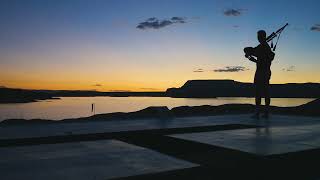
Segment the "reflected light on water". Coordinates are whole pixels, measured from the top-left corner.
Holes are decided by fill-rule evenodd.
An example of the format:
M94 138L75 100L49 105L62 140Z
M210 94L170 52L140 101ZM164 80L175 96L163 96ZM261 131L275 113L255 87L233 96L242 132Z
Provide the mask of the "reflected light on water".
M16 104L0 104L0 120L16 118L29 119L35 119L33 118L60 120L67 118L73 118L84 117L93 115L91 111L91 104L94 103L96 108L96 114L116 112L127 112L136 111L151 106L166 106L169 108L180 106L189 106L212 105L217 105L235 103L243 103L254 104L254 98L206 98L202 99L184 98L154 97L63 97L59 100L48 100L30 103ZM314 99L302 98L273 98L271 104L277 106L297 106L311 101Z

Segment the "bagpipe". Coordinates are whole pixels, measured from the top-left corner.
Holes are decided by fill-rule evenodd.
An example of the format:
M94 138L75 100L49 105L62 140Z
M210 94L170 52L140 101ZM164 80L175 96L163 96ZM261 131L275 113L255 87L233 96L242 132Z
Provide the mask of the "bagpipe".
M271 40L271 44L270 46L273 52L272 52L274 57L274 53L276 49L279 39L281 35L281 34L285 28L289 25L287 22L286 24L275 32L274 32L271 34L266 38L266 42L269 43ZM244 48L245 57L248 58L249 58L255 54L254 49L253 47L248 47ZM277 37L276 43L274 46L273 42L273 39L276 38Z

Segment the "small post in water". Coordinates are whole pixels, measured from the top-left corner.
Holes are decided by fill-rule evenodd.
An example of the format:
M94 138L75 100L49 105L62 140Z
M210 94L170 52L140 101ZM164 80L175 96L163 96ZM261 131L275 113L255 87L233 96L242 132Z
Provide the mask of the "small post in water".
M94 116L95 114L95 103L93 103L92 102L91 111L93 114Z

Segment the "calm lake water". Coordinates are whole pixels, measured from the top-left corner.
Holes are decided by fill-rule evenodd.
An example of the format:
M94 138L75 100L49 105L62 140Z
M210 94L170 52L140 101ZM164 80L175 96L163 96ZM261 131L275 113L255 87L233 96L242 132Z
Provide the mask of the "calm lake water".
M64 97L59 100L48 100L30 103L16 104L0 104L0 121L6 119L17 118L30 119L37 118L59 120L67 118L73 118L84 117L92 115L91 110L91 104L95 102L96 110L96 114L115 112L127 112L136 111L151 106L166 106L169 108L186 105L188 106L211 105L217 105L233 103L245 103L254 104L254 98L212 98L204 99L182 98L156 97ZM271 104L277 106L297 106L311 101L314 99L298 98L273 98Z

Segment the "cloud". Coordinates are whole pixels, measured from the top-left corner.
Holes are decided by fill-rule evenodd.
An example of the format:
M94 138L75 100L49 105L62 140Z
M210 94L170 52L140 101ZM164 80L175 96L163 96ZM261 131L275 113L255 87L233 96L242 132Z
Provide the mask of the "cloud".
M310 29L311 31L315 31L320 32L320 24L317 24L313 25Z
M204 72L204 70L200 68L195 70L192 72L201 73L199 72Z
M248 68L241 66L226 66L226 67L218 69L212 70L215 72L238 72L250 70Z
M145 90L149 90L156 91L154 90L159 90L161 89L153 88L140 88L140 89Z
M131 92L133 91L127 90L110 90L110 92Z
M101 87L103 85L101 84L94 84L93 86L97 87Z
M293 72L291 71L296 71L295 66L290 66L286 68L281 69L283 70L281 71Z
M172 17L171 20L173 23L186 23L186 18L182 17Z
M146 21L139 23L137 27L135 27L142 30L151 29L158 29L163 28L170 25L177 24L181 24L186 23L186 18L184 17L173 17L169 19L167 19L159 20L158 18L154 17L150 18L149 17Z
M239 16L243 14L244 10L242 9L227 9L223 12L225 16Z

